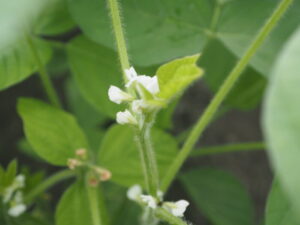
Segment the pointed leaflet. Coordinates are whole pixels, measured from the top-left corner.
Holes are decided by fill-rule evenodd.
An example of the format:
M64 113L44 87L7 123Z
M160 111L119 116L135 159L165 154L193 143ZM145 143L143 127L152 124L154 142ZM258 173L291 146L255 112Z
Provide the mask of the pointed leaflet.
M163 99L170 100L178 95L183 92L185 88L187 88L190 84L203 75L203 70L196 66L196 62L200 55L195 55L193 56L189 56L174 60L163 65L159 67L156 73L158 79L160 90L158 97Z
M299 175L300 165L299 161L300 157L300 106L299 101L300 91L299 87L300 81L300 66L299 62L300 58L300 29L297 31L286 45L278 60L273 72L273 78L270 83L265 101L263 123L264 131L270 153L271 160L276 171L277 171L280 182L285 190L287 195L295 206L298 212L300 209L300 197L299 193L300 187L300 179Z
M22 98L18 101L18 111L23 121L25 133L27 139L37 154L42 158L55 165L66 165L69 158L74 158L76 150L80 148L89 148L85 137L82 131L78 125L74 117L68 113L42 102L34 99Z

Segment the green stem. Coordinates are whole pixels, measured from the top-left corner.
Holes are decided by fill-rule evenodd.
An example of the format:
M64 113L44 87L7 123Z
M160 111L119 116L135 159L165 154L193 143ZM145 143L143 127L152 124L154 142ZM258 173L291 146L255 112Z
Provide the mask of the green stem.
M25 203L28 203L34 200L34 198L35 198L42 193L43 193L48 189L59 182L64 180L75 176L75 174L73 171L69 170L63 170L61 171L56 173L42 182L42 183L37 186L30 192L26 195L24 199Z
M191 151L201 136L204 130L208 125L219 107L240 76L246 67L252 57L259 48L263 43L269 34L287 10L290 5L292 4L293 0L282 0L271 16L256 37L241 59L240 59L218 91L213 99L200 118L197 122L191 133L185 143L182 149L175 159L167 172L162 183L162 190L166 191L180 169L184 162L189 156Z
M88 200L89 200L91 213L93 225L103 225L102 221L101 223L101 218L99 210L98 195L97 191L97 187L92 187L87 185L86 188L87 188Z
M116 43L121 64L123 75L126 83L127 79L125 73L125 69L129 69L130 65L129 60L129 56L128 58L126 43L124 33L120 16L120 9L117 0L107 0L110 11L113 28L116 41Z
M159 184L159 181L157 165L154 151L153 150L151 140L151 123L145 123L145 124L141 130L137 130L136 133L136 139L141 158L142 165L145 179L145 181L148 193L153 196L156 196Z
M173 215L163 208L159 208L155 209L155 215L160 219L164 221L169 223L171 225L188 225L187 223L180 218Z
M61 108L61 104L55 90L46 70L41 59L36 47L32 39L28 34L27 36L27 42L32 51L34 57L38 67L39 74L42 84L49 99L52 104L60 108Z
M195 157L195 156L199 156L215 154L231 152L242 151L258 150L265 149L265 144L262 142L248 142L250 143L246 143L230 144L221 146L203 147L199 149L192 151L190 156Z

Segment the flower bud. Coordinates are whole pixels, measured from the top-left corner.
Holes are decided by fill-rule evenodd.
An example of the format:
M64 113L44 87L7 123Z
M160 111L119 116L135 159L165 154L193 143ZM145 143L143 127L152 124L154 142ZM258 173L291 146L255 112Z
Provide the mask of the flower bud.
M137 125L138 123L136 119L131 113L130 111L126 110L123 112L118 112L116 116L116 121L120 124L125 125L123 124L128 124Z
M109 90L108 91L109 99L113 102L117 104L119 104L125 101L129 101L133 100L133 97L127 93L123 91L119 88L115 86L110 86Z
M72 158L68 159L68 160L67 164L70 169L73 170L77 167L82 165L82 164L79 160Z
M81 158L82 159L86 159L87 157L87 150L82 148L83 149L80 149L76 150L76 154L75 152L76 156L77 156Z

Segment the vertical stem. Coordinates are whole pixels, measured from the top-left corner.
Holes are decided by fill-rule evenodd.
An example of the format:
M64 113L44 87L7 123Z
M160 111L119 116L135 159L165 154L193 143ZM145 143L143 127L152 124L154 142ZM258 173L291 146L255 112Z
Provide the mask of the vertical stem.
M190 153L197 141L201 136L204 130L208 125L218 109L221 104L240 76L252 57L259 48L263 43L266 38L287 10L289 6L293 3L293 0L282 0L271 16L256 37L241 59L239 61L228 76L211 102L197 122L188 138L187 139L182 149L173 162L168 171L162 183L162 190L166 191L175 177L184 162L188 157Z
M110 11L111 18L117 47L121 65L125 83L127 80L125 73L125 69L128 69L130 66L129 59L127 51L126 43L124 33L120 16L120 9L117 0L107 0Z
M156 196L159 184L159 179L157 165L154 151L152 147L151 138L151 123L145 123L144 127L140 130L136 130L136 136L138 147L140 152L141 158L144 174L146 186L148 191L152 196Z
M101 221L100 213L99 211L98 196L97 189L96 187L92 187L88 185L86 187L89 200L91 213L92 217L92 221L93 225L103 225Z
M51 103L56 106L60 108L61 106L61 104L55 90L51 81L45 68L35 45L32 39L28 34L26 37L27 38L27 42L32 51L32 52L37 64L39 73L38 73L42 82L42 84Z

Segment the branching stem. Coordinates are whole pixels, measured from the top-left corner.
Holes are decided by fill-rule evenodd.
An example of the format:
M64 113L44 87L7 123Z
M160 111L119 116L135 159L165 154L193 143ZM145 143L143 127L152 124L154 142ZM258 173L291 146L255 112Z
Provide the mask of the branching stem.
M293 0L282 0L278 6L262 28L247 50L243 56L238 62L222 85L219 90L202 115L197 122L192 131L188 137L181 150L173 162L163 180L161 188L164 192L168 189L171 183L174 179L176 175L187 158L189 157L190 153L201 136L206 127L208 126L221 104L228 94L246 67L250 60L260 47L281 18L293 2Z

